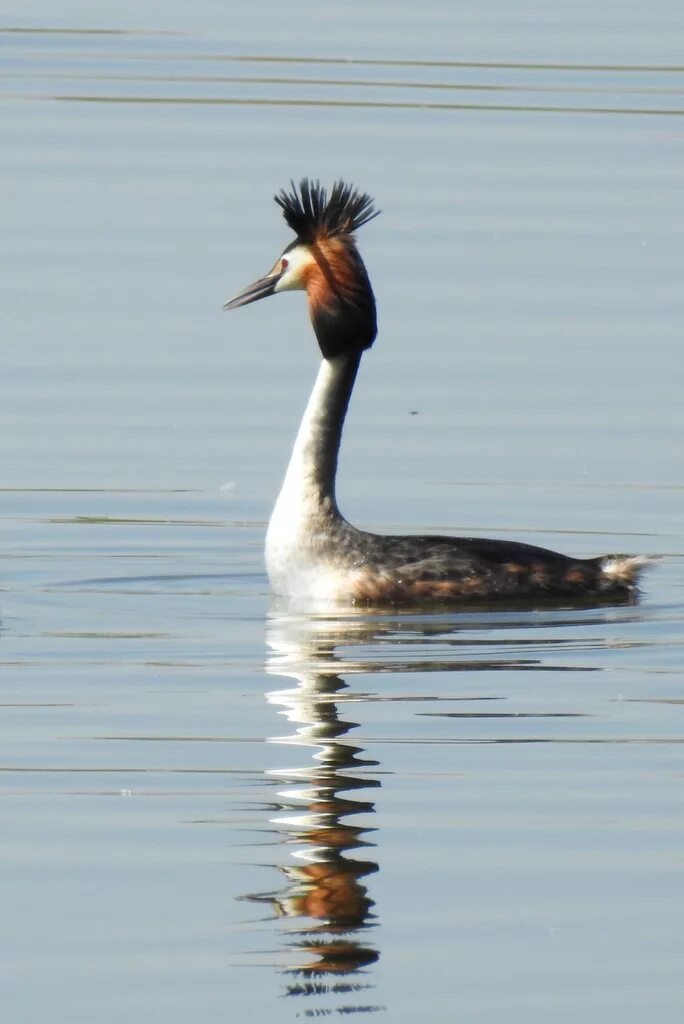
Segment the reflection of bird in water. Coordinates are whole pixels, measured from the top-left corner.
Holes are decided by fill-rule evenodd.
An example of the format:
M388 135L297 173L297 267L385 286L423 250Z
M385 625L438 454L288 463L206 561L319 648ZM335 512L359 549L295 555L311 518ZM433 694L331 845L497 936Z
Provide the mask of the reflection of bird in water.
M591 627L585 641L595 647L598 625L610 625L603 642L612 646L615 617L634 616L637 609L588 609L549 613L547 618L510 611L493 618L489 612L419 615L371 613L349 608L331 615L296 615L288 603L274 607L267 623L268 674L296 681L296 685L268 693L267 699L291 725L285 734L270 741L292 754L305 751L306 761L290 760L291 767L267 771L267 778L277 784L277 798L266 805L272 824L270 845L287 853L287 863L271 863L285 881L276 891L253 893L245 898L273 911L267 927L274 929L281 950L276 963L288 973L287 995L325 997L329 1005L319 1015L328 1014L330 1001L375 986L374 964L381 955L371 875L379 870L371 835L375 806L361 790L380 787L380 769L350 737L356 725L347 719L352 705L367 710L371 702L405 700L433 703L433 708L416 714L468 722L474 718L515 720L565 717L556 706L522 713L491 685L495 670L535 671L588 669L558 655L577 651L577 627ZM376 674L390 672L396 675L413 672L448 674L448 693L433 694L423 685L399 692L369 685ZM425 872L420 849L409 873L415 886L422 886ZM507 734L479 735L482 742L511 742ZM459 729L451 736L454 742L471 742L468 731ZM486 678L475 683L473 669L485 670ZM404 892L394 890L395 906L401 906ZM412 806L402 805L410 823ZM522 742L539 741L535 736L522 738Z
M340 181L333 186L330 197L321 185L304 179L298 189L282 190L275 198L295 236L267 275L254 282L225 305L232 309L281 291L300 289L307 292L310 316L324 358L294 445L285 479L270 521L266 542L266 562L273 589L282 596L372 604L545 596L628 596L635 591L638 574L647 560L639 556L607 555L587 559L573 558L537 546L500 540L435 536L384 536L359 530L346 521L338 510L335 493L336 469L343 425L361 357L376 337L376 312L373 291L353 233L377 215L371 197Z
M356 724L342 719L338 709L344 702L347 685L336 673L333 651L321 649L310 659L311 650L302 650L298 635L271 628L269 640L276 653L270 660L268 672L296 678L296 688L269 693L267 697L296 728L295 734L274 738L272 742L315 749L313 766L269 771L269 775L287 784L279 793L280 813L273 821L289 846L294 847L293 862L279 868L289 884L284 892L254 894L246 898L271 905L278 917L298 926L287 934L298 937L287 944L288 969L308 977L351 974L377 961L378 953L362 936L374 923L373 902L362 879L377 871L377 862L348 854L371 846L366 838L370 828L349 822L354 815L374 813L374 803L351 796L358 790L381 785L378 780L357 774L377 763L363 758L361 748L349 742L347 735Z
M319 747L315 767L291 774L290 778L306 778L306 786L288 794L306 802L306 814L280 820L293 840L307 845L299 854L306 864L289 865L281 870L294 885L277 903L279 912L290 917L306 916L320 922L314 929L335 932L364 927L370 920L373 903L359 879L377 870L376 863L346 858L344 852L369 845L363 837L369 829L351 825L346 819L351 815L374 812L374 804L341 796L348 791L380 785L378 781L347 774L351 770L375 763L358 759L360 748L341 740L355 725L340 720L333 696L347 685L338 677L321 674L303 685L302 690L268 694L269 702L286 705L288 719L301 725L295 736L284 741ZM282 777L288 773L279 771L272 773Z

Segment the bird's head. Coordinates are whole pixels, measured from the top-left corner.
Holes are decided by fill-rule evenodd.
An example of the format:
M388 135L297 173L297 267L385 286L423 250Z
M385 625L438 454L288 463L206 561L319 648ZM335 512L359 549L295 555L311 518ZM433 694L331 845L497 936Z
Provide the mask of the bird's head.
M290 191L283 190L274 197L296 238L283 252L269 272L254 282L225 304L225 309L233 309L281 291L303 290L307 293L310 316L323 356L328 359L349 350L361 351L371 346L377 333L375 300L365 266L356 246L354 232L378 214L370 196L341 181L334 183L329 197L324 186L304 178L298 188L292 182Z

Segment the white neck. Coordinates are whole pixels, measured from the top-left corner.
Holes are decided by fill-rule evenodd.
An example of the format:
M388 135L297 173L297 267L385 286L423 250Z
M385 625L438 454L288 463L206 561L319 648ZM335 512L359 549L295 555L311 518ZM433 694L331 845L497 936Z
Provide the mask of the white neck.
M281 490L271 517L266 539L266 560L270 579L277 593L291 593L294 588L290 580L305 566L311 566L320 554L330 527L341 520L335 497L335 479L343 425L362 352L352 351L322 362L297 435Z

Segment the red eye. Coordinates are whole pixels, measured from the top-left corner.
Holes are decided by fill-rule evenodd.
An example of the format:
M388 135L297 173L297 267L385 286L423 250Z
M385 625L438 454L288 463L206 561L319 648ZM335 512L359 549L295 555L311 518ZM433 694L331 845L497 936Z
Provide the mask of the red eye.
M288 268L289 264L289 262L284 256L281 260L281 270L284 271Z

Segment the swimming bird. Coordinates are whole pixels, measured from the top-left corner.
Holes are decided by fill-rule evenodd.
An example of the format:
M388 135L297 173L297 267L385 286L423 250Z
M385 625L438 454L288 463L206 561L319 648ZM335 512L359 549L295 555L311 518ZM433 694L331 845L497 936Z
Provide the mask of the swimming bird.
M300 289L307 293L309 314L323 358L297 435L286 474L267 529L265 552L271 587L279 595L296 598L372 605L493 599L628 596L635 593L640 570L650 560L641 556L605 555L586 559L571 557L527 543L473 537L380 535L355 528L339 512L335 489L336 471L344 421L361 358L377 337L376 304L370 280L356 243L355 232L378 215L373 198L339 179L329 191L318 182L304 178L297 187L293 182L274 197L295 237L279 256L271 270L228 301L223 308L234 309L283 291Z

